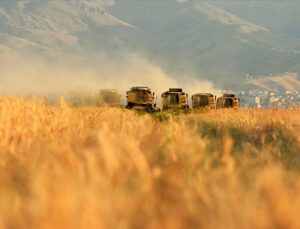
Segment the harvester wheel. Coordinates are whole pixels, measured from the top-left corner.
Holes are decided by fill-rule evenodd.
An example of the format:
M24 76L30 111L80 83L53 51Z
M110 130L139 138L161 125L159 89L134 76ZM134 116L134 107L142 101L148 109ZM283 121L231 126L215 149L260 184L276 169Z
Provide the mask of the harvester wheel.
M130 104L127 104L125 108L128 109L132 109L133 108L133 104L129 103Z

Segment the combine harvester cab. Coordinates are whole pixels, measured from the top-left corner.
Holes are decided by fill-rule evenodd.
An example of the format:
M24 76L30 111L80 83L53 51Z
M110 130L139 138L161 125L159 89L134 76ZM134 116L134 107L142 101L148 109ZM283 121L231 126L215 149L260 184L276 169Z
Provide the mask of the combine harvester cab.
M217 109L231 108L238 109L240 104L240 100L233 94L224 94L223 96L218 98L217 101Z
M152 93L150 88L146 87L133 87L126 93L127 95L127 103L126 108L129 109L143 110L147 112L158 112L161 110L158 108L156 108L156 104L154 104L154 92Z
M206 93L198 93L192 96L192 107L195 109L208 108L212 110L216 109L216 96L212 95L214 94Z
M164 92L161 97L162 97L163 109L164 110L174 109L179 108L184 110L188 110L189 109L188 100L188 94L184 93L181 88L170 88L169 91Z
M99 91L97 98L97 106L104 106L117 107L121 107L121 96L117 90L113 89L103 89Z

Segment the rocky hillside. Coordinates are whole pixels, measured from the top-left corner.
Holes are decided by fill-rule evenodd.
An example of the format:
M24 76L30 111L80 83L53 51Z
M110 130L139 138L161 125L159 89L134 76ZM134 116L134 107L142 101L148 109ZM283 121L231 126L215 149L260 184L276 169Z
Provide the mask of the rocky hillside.
M88 63L93 62L99 53L104 53L113 61L119 58L122 53L138 53L160 67L168 74L180 80L186 80L190 77L209 80L221 87L230 84L243 84L249 75L279 75L285 72L293 72L300 75L300 39L297 35L290 32L294 22L298 20L298 16L287 11L283 12L281 27L271 24L274 17L271 12L265 11L264 17L270 19L263 23L262 12L258 10L256 14L252 3L250 13L245 13L245 7L236 7L241 3L210 1L169 1L105 0L68 1L60 0L30 0L22 1L0 1L0 59L18 55L33 56L50 61L61 61L79 59ZM265 2L261 3L265 10L269 5L278 13L283 4Z

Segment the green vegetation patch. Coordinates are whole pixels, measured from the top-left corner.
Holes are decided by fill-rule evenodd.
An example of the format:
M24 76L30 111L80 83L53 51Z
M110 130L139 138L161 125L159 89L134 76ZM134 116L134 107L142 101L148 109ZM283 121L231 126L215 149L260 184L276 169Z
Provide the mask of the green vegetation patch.
M231 154L236 157L240 157L242 155L247 155L251 157L260 157L263 151L268 151L272 159L280 162L288 168L300 170L300 146L297 137L296 132L288 127L279 123L265 123L260 126L256 126L252 128L244 126L235 126L235 125L217 122L205 121L197 121L196 124L193 120L189 125L197 128L197 132L208 142L207 147L207 151L208 157L212 157L212 154L222 155L226 140L230 139L233 143L231 151Z

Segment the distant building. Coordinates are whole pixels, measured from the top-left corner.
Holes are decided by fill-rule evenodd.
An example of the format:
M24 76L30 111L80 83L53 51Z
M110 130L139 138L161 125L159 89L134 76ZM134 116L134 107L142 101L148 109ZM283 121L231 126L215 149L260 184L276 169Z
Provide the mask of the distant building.
M260 96L256 96L255 99L255 104L256 108L261 108L261 97Z

